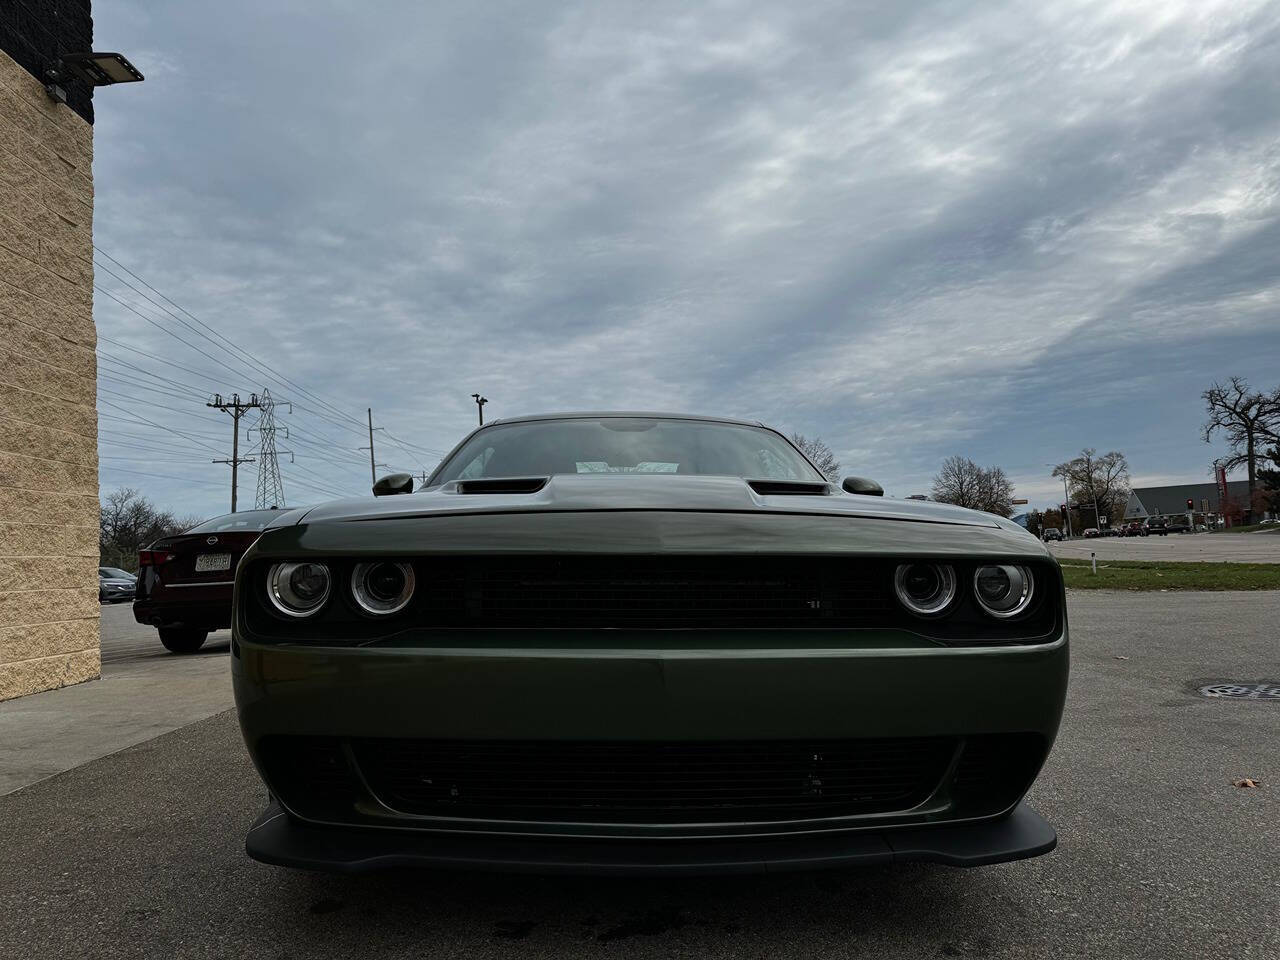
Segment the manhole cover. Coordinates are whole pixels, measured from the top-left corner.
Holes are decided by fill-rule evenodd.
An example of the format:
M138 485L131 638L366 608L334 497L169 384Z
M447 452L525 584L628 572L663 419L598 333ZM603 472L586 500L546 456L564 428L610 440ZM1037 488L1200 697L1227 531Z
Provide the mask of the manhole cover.
M1253 700L1280 700L1280 684L1270 683L1238 683L1224 682L1206 685L1199 688L1199 693L1203 696L1210 698L1219 698Z

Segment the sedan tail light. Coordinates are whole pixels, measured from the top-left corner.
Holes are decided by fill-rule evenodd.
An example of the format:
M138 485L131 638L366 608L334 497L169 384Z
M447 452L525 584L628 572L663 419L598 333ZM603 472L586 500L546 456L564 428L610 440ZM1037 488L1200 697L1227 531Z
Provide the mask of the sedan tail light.
M140 566L145 565L158 566L176 559L176 554L165 551L143 550L139 550L138 557Z

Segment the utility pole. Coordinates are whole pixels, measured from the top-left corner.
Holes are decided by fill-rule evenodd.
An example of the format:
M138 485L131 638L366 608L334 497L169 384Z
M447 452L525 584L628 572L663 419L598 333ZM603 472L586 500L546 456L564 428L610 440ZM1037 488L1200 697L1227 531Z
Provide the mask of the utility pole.
M240 419L248 410L261 408L261 404L256 394L251 395L248 402L241 402L238 393L232 395L231 401L225 401L220 394L215 394L214 401L206 404L207 407L218 409L233 417L233 453L230 459L216 460L211 462L231 465L231 512L235 513L237 509L237 477L239 463L254 462L252 457L242 458L238 457L238 427Z
M376 469L378 465L375 460L373 433L375 429L385 429L380 427L376 428L372 426L372 417L371 408L367 408L369 437L369 446L358 448L359 450L369 449L371 471L372 483L377 484ZM387 466L385 463L381 466Z
M472 396L477 405L478 411L479 425L483 427L483 405L489 401L478 393L473 393Z

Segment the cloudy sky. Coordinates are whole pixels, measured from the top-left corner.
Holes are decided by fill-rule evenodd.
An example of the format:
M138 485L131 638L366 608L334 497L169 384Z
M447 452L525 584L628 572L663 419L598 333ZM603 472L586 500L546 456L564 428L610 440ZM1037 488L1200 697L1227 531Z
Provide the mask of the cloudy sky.
M1035 505L1061 495L1046 466L1089 446L1126 452L1136 484L1205 480L1217 448L1200 441L1203 388L1234 373L1270 389L1280 378L1280 11L1267 3L611 3L223 2L208 4L96 0L95 48L125 52L148 79L96 95L97 317L103 355L102 488L135 485L175 512L208 515L226 510L228 469L206 461L230 453L230 419L202 405L209 393L262 389L295 402L281 470L291 503L369 490L360 424L373 407L379 460L401 469L426 470L474 423L473 391L487 395L489 417L559 409L650 408L739 415L825 438L850 472L878 478L896 496L925 491L942 457L958 452L1005 468ZM241 486L251 504L255 466L247 466Z

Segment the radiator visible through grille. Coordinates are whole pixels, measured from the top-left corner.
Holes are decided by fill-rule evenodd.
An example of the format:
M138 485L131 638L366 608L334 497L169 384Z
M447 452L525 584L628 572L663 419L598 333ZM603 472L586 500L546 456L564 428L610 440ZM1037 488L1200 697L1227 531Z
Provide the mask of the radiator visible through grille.
M789 820L905 810L925 800L940 783L955 748L952 737L871 740L685 743L466 741L374 739L352 740L353 754L372 792L391 808L404 813L468 818L543 821L696 823L723 820Z

